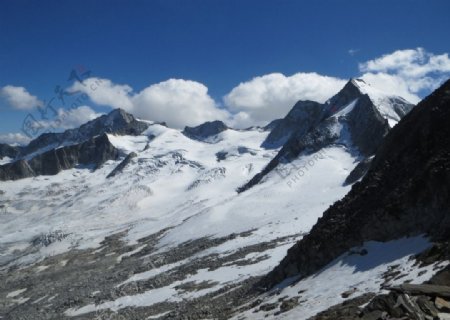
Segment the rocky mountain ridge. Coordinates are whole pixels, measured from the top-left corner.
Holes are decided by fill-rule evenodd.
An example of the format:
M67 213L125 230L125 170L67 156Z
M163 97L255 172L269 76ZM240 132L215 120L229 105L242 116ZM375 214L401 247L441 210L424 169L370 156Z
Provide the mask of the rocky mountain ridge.
M361 182L357 182L345 197L331 206L319 220L308 235L289 250L287 255L280 264L263 281L265 286L270 287L289 277L299 275L303 277L317 271L338 256L368 240L387 241L406 236L426 234L436 240L448 239L450 227L450 130L450 81L446 81L442 86L416 106L387 136L379 148L367 174Z
M275 158L271 160L265 168L244 185L238 188L238 192L242 192L254 186L279 165L289 163L303 153L312 153L332 144L341 144L360 154L362 159L372 156L378 148L384 137L391 128L388 118L399 120L412 109L413 105L403 99L396 97L383 96L382 104L376 104L371 96L379 97L379 92L373 93L371 87L359 79L348 81L341 91L324 104L306 101L299 101L283 120L276 125L264 142L262 146L276 146L282 143L282 147Z
M38 175L53 175L78 165L92 165L96 168L107 160L116 159L119 153L109 141L106 133L121 135L137 135L149 128L150 123L137 120L134 116L121 109L116 109L107 114L99 117L82 125L78 128L67 130L61 133L46 133L33 140L26 147L12 147L8 145L0 145L0 154L16 160L0 166L0 180L15 180Z

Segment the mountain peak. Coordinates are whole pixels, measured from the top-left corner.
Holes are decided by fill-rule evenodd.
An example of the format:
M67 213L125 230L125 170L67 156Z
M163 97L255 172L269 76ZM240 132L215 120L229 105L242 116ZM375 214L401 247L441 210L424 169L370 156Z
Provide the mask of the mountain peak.
M198 140L204 140L216 135L228 129L225 123L216 119L215 121L209 121L199 125L195 127L191 127L187 126L184 128L183 133L190 138Z
M21 156L25 156L39 151L40 150L55 148L62 145L68 145L83 142L101 134L108 133L120 135L138 135L144 131L149 127L148 123L137 120L134 116L119 108L113 110L109 113L101 116L86 123L77 128L67 130L60 133L45 133L30 142L29 145L22 149Z
M135 118L132 114L128 113L124 110L120 108L118 108L111 111L111 112L106 115L106 118L111 121L123 120L124 121L127 123L129 123L136 119Z
M450 182L450 153L449 127L450 115L450 80L422 101L394 128L390 132L381 144L370 167L368 174L342 199L325 211L322 217L309 233L293 247L279 265L264 281L270 287L288 277L299 275L303 277L315 272L349 249L367 241L388 241L414 235L426 234L435 240L448 239L450 226L448 199Z
M366 83L363 79L359 78L351 78L349 81L350 83L358 88L361 88L365 86L370 86L370 84Z

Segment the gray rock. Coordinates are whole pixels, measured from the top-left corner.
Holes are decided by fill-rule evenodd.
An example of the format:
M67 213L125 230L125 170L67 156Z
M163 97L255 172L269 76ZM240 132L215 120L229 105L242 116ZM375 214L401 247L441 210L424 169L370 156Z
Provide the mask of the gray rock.
M207 122L195 127L186 126L183 131L183 134L192 139L203 141L224 131L229 128L221 121L215 120L217 121Z
M450 287L446 286L426 284L411 284L405 283L398 286L387 288L390 290L395 292L406 293L412 295L426 295L438 297L450 298Z
M92 138L82 143L51 150L38 155L29 160L21 160L8 164L0 166L0 180L15 180L40 175L55 175L62 170L73 168L79 165L93 165L96 169L108 160L117 159L119 152L110 142L106 134Z
M283 313L288 311L294 308L299 305L298 298L299 297L294 297L283 301L282 302L280 306L280 312Z
M369 170L372 159L373 158L366 158L362 160L358 163L358 164L350 173L347 177L344 183L344 185L349 185L354 183L362 178L367 172Z
M283 119L275 119L265 126L263 128L264 131L270 131L274 129L279 123L283 121Z
M29 165L27 161L23 160L19 160L14 162L3 165L0 165L0 181L13 180L36 176L33 170Z
M270 133L262 144L262 147L271 149L272 148L277 148L284 145L294 133L299 135L304 134L314 128L324 117L324 109L323 105L313 101L298 101L284 118L280 120L270 124L273 128Z
M0 160L6 157L13 159L16 158L19 153L20 153L21 147L11 146L7 144L0 143Z
M450 310L450 302L438 296L435 298L435 302L434 302L437 309L447 311L445 312L449 312Z
M114 168L112 172L107 175L107 178L110 178L115 176L118 174L122 173L123 169L130 163L133 158L137 157L137 155L135 152L131 152L131 153L127 155L123 161L115 168Z

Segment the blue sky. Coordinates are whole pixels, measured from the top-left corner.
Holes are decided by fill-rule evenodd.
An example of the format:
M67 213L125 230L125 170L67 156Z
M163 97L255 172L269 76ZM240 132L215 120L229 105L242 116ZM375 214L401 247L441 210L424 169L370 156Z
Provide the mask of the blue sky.
M136 98L131 102L123 100L130 110L136 110L139 116L157 118L167 116L163 109L170 110L170 99L160 100L169 96L190 99L200 106L206 106L197 118L187 119L186 124L214 117L230 117L220 111L243 114L234 120L237 125L258 124L285 113L292 99L308 98L310 93L300 92L286 101L281 97L271 101L272 106L254 102L257 97L245 105L249 98L243 94L255 95L258 88L258 82L230 93L242 82L250 82L255 77L278 73L288 77L298 73L315 73L335 79L335 83L324 82L330 92L341 85L339 81L366 73L405 77L406 66L403 70L388 69L385 64L369 67L369 61L394 53L412 63L429 65L435 57L443 63L428 68L429 73L417 75L414 84L409 73L406 80L408 93L420 97L429 92L432 85L428 83L417 88L419 77L440 81L448 75L445 56L450 50L448 38L450 1L275 1L194 0L176 1L38 1L6 0L0 3L0 89L9 86L0 99L0 134L20 132L23 118L30 112L39 116L31 107L16 108L10 96L21 92L10 89L20 87L43 104L55 96L54 90L56 85L76 88L67 78L70 72L75 66L83 66L92 72L92 77L103 79L110 90ZM116 106L98 92L94 93L85 92L91 98L84 102L86 119ZM265 86L290 80L276 77L262 81ZM144 112L143 104L161 104ZM74 113L72 125L84 119ZM310 78L300 81L298 76L292 85L301 85ZM182 119L173 119L174 126L182 126ZM263 92L281 94L273 88ZM181 80L167 83L169 79ZM190 108L180 105L188 112Z

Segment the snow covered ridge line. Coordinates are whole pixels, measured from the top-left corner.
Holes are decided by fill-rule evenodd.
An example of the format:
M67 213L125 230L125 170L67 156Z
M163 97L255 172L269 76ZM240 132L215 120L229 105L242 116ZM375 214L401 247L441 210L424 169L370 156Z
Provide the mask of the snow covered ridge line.
M286 185L291 188L313 167L322 159L325 159L326 151L327 149L324 148L315 153L312 157L313 158L306 161L302 160L298 165L295 161L288 161L290 160L283 156L281 159L281 165L279 165L275 168L275 172L283 179L290 178L286 181Z

